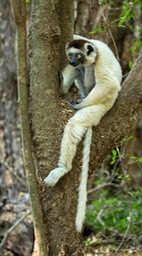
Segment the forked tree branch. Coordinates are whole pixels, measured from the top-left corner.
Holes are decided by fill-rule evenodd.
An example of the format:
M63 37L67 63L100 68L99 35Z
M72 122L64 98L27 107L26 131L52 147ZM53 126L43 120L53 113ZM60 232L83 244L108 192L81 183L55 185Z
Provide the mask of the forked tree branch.
M138 118L142 112L142 80L141 76L142 66L142 51L141 51L137 60L134 66L130 72L128 76L122 85L122 89L116 102L113 108L107 113L98 126L94 128L94 132L92 148L91 155L91 162L90 166L93 171L102 161L105 157L116 145L120 145L121 141L125 136L129 136L131 131L136 125Z

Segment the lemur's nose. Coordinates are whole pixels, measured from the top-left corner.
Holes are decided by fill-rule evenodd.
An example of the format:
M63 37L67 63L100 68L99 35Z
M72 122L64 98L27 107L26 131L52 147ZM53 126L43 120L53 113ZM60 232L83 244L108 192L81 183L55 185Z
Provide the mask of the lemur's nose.
M69 61L70 65L73 65L71 66L75 67L79 65L78 61L72 60Z
M76 63L75 61L71 60L70 59L70 64L74 66Z

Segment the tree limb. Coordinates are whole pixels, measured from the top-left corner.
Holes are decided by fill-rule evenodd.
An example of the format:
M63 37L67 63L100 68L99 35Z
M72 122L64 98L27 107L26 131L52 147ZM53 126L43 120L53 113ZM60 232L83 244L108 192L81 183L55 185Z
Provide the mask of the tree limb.
M142 111L142 81L141 77L142 63L142 51L141 51L137 60L133 68L130 72L128 76L122 85L122 89L116 102L114 106L104 117L98 126L94 128L93 134L94 133L92 146L90 166L92 170L96 168L103 160L108 153L117 145L119 145L121 141L125 136L130 134L130 132L135 126L137 122L139 116Z

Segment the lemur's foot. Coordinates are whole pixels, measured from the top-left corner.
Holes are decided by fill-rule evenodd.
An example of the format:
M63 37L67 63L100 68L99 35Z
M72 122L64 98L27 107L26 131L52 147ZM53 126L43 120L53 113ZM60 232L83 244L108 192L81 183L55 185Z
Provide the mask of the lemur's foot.
M49 187L53 187L58 181L66 172L66 169L62 167L58 167L58 168L53 169L49 174L44 180L44 183Z

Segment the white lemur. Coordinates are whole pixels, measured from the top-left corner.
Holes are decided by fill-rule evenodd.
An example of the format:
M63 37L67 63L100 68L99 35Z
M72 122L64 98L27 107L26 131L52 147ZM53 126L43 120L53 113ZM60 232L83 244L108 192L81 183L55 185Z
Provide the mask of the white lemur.
M57 168L53 169L50 173L44 180L45 184L48 186L54 186L62 176L69 172L72 168L72 162L77 150L77 146L85 134L83 156L81 179L79 190L78 203L76 221L76 228L78 232L81 232L85 214L87 195L87 183L90 148L92 136L92 127L98 125L101 119L112 107L116 99L121 88L120 85L122 77L122 71L119 63L110 49L105 43L97 40L92 40L79 36L74 36L74 40L66 45L66 53L69 63L63 71L63 87L62 85L63 92L67 93L75 79L79 79L79 91L82 86L83 88L83 97L87 94L91 87L94 86L87 96L79 103L72 104L73 108L78 110L72 118L70 118L64 130L61 146L60 155ZM87 76L86 69L92 70L93 66L93 74L90 70L91 77ZM81 79L81 72L83 72L82 83L80 87ZM79 68L80 76L76 75L78 71L77 68Z

